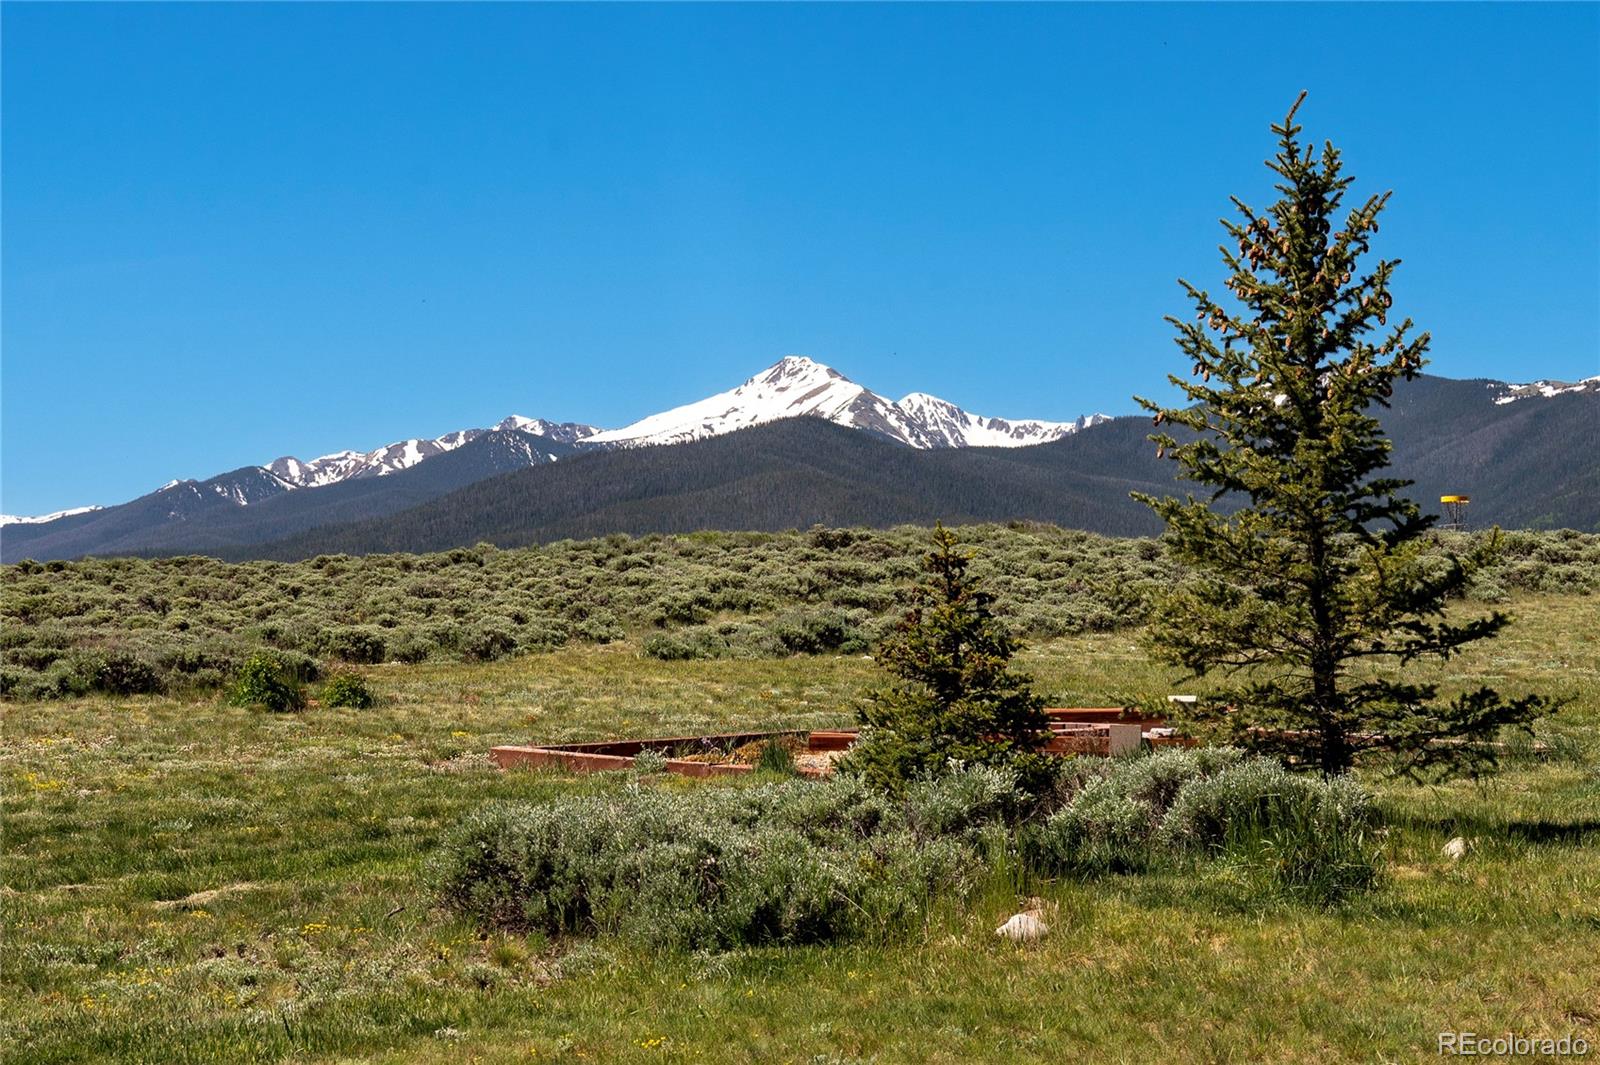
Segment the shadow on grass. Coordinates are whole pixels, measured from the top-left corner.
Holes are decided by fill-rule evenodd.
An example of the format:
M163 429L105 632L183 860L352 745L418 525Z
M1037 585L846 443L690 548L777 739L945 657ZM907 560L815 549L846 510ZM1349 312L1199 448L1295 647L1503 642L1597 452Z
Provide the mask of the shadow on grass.
M1590 818L1568 821L1559 821L1546 818L1506 820L1474 814L1461 814L1449 816L1431 816L1413 813L1390 813L1388 823L1397 830L1492 839L1541 845L1584 846L1600 843L1600 819Z

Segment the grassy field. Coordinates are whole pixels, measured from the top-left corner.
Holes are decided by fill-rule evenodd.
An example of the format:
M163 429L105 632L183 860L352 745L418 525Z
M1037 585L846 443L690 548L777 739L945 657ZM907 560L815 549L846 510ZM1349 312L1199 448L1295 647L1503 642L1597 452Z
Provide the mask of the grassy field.
M5 704L0 764L5 799L1 1051L9 1061L782 1061L805 1062L1144 1060L1404 1060L1433 1057L1440 1030L1600 1038L1600 611L1593 597L1518 597L1518 625L1437 674L1449 690L1486 680L1508 691L1538 690L1571 700L1542 730L1563 755L1550 763L1523 759L1493 782L1423 788L1378 782L1392 826L1383 888L1328 913L1247 900L1221 871L1197 880L1168 874L1034 884L1056 931L1035 949L1001 945L991 932L1019 900L995 893L935 918L908 940L708 955L647 955L610 941L552 943L482 933L432 908L423 870L440 837L461 813L486 800L629 786L627 778L495 772L482 755L492 743L842 723L877 672L860 656L664 662L641 656L634 640L482 663L370 667L379 707L277 716L226 707L216 698L102 697ZM1150 664L1131 631L1038 642L1023 659L1056 704L1152 703L1175 689L1172 672ZM1439 852L1458 833L1473 841L1468 857L1453 866ZM718 787L675 780L642 786Z

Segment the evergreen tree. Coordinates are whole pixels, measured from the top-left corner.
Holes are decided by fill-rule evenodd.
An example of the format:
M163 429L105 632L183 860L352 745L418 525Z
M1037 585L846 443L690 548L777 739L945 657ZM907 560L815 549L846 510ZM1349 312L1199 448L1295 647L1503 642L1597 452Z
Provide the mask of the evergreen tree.
M1179 428L1150 438L1181 467L1181 476L1211 490L1201 499L1139 497L1165 519L1171 552L1195 574L1159 604L1150 637L1162 656L1200 676L1220 670L1230 681L1218 704L1198 712L1196 724L1332 774L1345 771L1363 749L1386 749L1411 776L1481 771L1495 762L1490 741L1507 725L1524 729L1550 706L1537 695L1508 701L1486 687L1441 703L1434 684L1407 682L1402 668L1424 657L1449 658L1466 644L1496 634L1509 620L1500 612L1455 623L1444 617L1445 600L1459 594L1493 542L1463 556L1423 551L1434 519L1401 493L1411 483L1384 475L1391 449L1373 410L1386 407L1395 384L1418 376L1430 341L1408 318L1389 328L1391 278L1400 260L1379 260L1361 272L1389 193L1370 197L1337 219L1351 181L1333 144L1301 147L1295 116L1305 93L1274 127L1279 149L1269 165L1282 198L1261 214L1234 197L1240 221L1224 221L1227 304L1182 281L1196 311L1192 321L1171 318L1192 379L1171 378L1191 403L1172 410L1140 397L1156 424Z
M952 762L1011 765L1019 771L1024 789L1039 788L1051 775L1051 760L1036 751L1050 736L1042 698L1033 691L1029 675L1011 669L1011 660L1020 646L992 612L993 597L980 589L968 569L971 557L941 524L934 530L933 550L924 557L925 580L915 591L914 605L878 649L878 661L899 679L874 693L859 715L865 729L862 737L844 761L842 768L862 772L875 784L893 792L924 774L943 772Z

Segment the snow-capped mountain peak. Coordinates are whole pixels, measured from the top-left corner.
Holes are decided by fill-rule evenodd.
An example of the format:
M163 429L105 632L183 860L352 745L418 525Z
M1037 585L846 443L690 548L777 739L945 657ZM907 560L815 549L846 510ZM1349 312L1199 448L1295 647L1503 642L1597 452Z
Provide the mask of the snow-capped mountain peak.
M265 467L248 466L204 480L186 479L170 481L152 493L149 498L161 500L170 517L177 519L187 512L213 498L221 499L240 507L246 507L298 487Z
M921 449L965 447L1013 447L1047 442L1107 419L1099 414L1069 422L993 418L971 413L950 402L919 391L894 402L854 382L835 369L803 355L788 355L733 389L650 416L623 428L603 431L591 426L512 414L489 429L467 428L432 438L408 438L368 451L344 449L306 461L288 454L261 466L248 466L204 480L173 480L154 492L173 507L191 506L198 500L226 499L242 508L281 493L394 474L493 433L497 462L542 465L579 446L643 446L696 440L786 418L818 417ZM6 516L1 523L43 523L95 508L82 508L34 518Z
M944 412L954 412L961 409L948 401L924 392L912 392L903 397L896 405L907 410L924 410Z
M846 424L852 407L872 395L836 371L803 356L788 356L735 388L645 418L623 428L601 432L590 438L593 443L617 443L633 446L674 443L708 437L788 417L819 416Z
M0 516L11 544L41 541L40 534L73 537L71 551L86 551L84 529L107 527L104 543L123 544L119 522L128 520L128 507L166 522L191 521L218 508L250 508L281 495L349 480L385 477L472 444L453 464L432 467L438 478L406 479L405 484L462 483L564 460L589 448L637 447L697 440L791 417L817 417L915 448L1016 447L1048 443L1111 419L1096 413L1065 422L991 417L975 414L930 393L912 392L893 402L832 368L802 355L789 355L728 391L649 416L623 428L603 431L587 425L510 415L490 428L458 430L438 437L404 439L370 451L341 450L307 461L286 455L264 466L247 466L203 480L174 480L128 504L108 508L82 507L39 516ZM1569 410L1574 397L1600 399L1600 375L1573 382L1542 380L1521 384L1479 380L1485 405L1503 406L1527 399L1528 415L1546 399L1552 410ZM49 533L40 528L70 518L67 529ZM381 494L370 484L355 494ZM274 502L267 513L284 514Z
M495 425L497 431L517 431L545 438L557 443L574 444L593 437L601 431L597 427L576 423L556 423L540 418L529 418L514 413Z
M732 390L651 416L625 427L596 434L592 442L636 446L675 443L718 435L746 427L790 417L820 417L848 427L866 430L917 448L981 446L1020 446L1054 440L1105 418L1099 414L1074 422L1014 421L971 414L952 403L924 393L913 393L896 403L861 386L830 367L804 356L790 355Z

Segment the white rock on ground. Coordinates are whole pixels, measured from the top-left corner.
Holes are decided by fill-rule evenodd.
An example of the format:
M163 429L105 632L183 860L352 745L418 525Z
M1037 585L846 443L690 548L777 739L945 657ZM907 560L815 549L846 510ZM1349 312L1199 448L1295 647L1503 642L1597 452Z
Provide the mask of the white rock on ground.
M1015 914L996 930L996 935L1016 942L1030 942L1039 940L1048 934L1049 927L1032 911Z
M1453 862L1458 861L1466 854L1468 847L1467 842L1463 837L1457 836L1446 843L1442 850L1443 856Z

